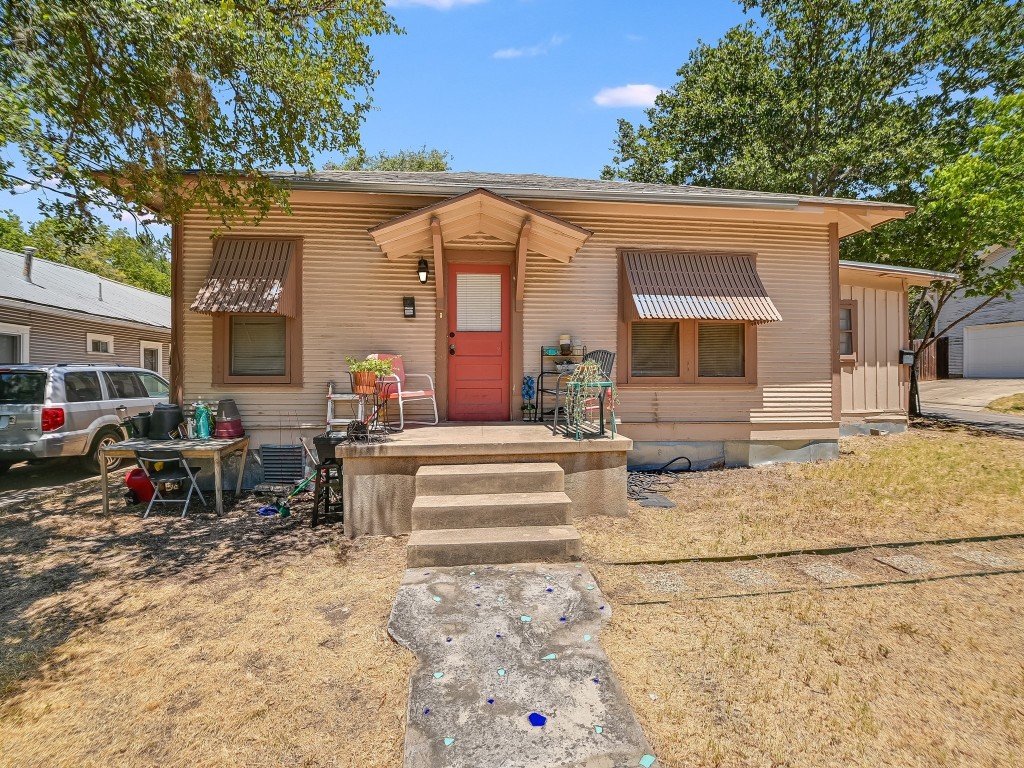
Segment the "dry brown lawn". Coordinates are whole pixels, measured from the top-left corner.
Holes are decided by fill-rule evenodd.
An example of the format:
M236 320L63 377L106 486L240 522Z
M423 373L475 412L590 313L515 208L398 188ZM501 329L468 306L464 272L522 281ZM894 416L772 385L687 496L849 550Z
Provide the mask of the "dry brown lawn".
M803 548L1024 531L1024 440L975 433L957 428L917 429L894 436L845 438L841 443L841 457L835 461L681 474L670 496L679 505L672 509L642 508L632 501L627 518L591 517L577 520L590 559L610 561L666 559L680 557L754 553Z
M617 606L602 641L663 766L819 768L829 766L876 768L1008 768L1024 765L1024 576L1004 576L872 589L705 601L681 600L666 606Z
M98 494L86 492L0 511L0 766L357 766L400 765L408 674L413 657L389 639L385 625L404 566L404 540L370 539L353 546L332 525L310 530L304 514L285 520L255 517L256 500L243 500L223 521L202 513L184 521L166 513L144 521L131 511L118 508L107 519L97 514Z

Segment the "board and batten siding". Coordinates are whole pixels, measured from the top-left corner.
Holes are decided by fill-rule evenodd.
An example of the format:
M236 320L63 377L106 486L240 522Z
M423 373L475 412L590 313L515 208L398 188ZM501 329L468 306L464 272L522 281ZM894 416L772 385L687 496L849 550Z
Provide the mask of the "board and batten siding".
M889 416L906 417L909 392L909 378L905 367L899 364L899 350L908 346L907 292L901 280L860 277L847 270L841 270L841 299L856 301L856 362L843 364L841 383L843 421L852 421Z
M70 312L57 313L49 312L43 307L29 305L13 306L0 306L0 322L29 327L29 360L30 364L45 365L63 362L89 364L117 364L134 367L141 366L141 341L160 343L162 350L162 377L169 378L170 342L170 329L140 326L129 323L106 322L101 318ZM87 338L89 333L113 337L113 354L92 353L87 350Z
M730 221L708 221L681 207L529 200L529 204L595 233L568 265L534 253L528 255L524 303L523 361L526 374L537 374L539 350L567 332L582 339L588 348L617 350L618 292L617 248L712 250L756 254L758 273L784 320L758 327L758 383L754 385L621 388L619 413L628 437L630 423L659 433L639 439L696 439L695 425L715 425L716 435L731 427L737 439L759 428L780 430L795 437L838 434L832 415L832 377L829 231L827 225L753 222L745 211ZM330 192L292 194L292 216L274 212L257 227L232 228L233 235L302 237L303 385L212 385L212 318L187 309L206 278L213 254L211 235L220 224L198 213L186 217L182 227L183 269L183 380L185 399L234 397L254 442L293 442L304 430L323 429L327 380L348 386L346 357L386 351L403 355L409 372L434 374L435 275L423 286L416 279L417 253L389 262L366 232L371 227L437 201L432 197ZM503 249L486 237L467 238L460 245L484 250ZM403 318L402 296L415 296L417 318Z

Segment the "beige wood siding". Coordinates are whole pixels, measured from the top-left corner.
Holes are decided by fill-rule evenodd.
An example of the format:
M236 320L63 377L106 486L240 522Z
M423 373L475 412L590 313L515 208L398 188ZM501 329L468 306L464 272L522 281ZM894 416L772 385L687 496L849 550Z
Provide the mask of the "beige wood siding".
M833 434L831 369L828 225L752 220L752 211L736 212L736 220L708 220L692 209L606 203L564 203L531 201L531 205L596 233L568 265L530 252L527 263L524 315L523 354L525 373L537 373L539 347L555 342L561 332L580 337L589 349L617 349L618 295L617 248L694 249L756 253L758 273L784 321L758 327L758 383L754 385L691 386L683 388L622 388L620 416L626 423L666 425L666 439L685 439L689 425L732 424L748 435L753 428L804 431L820 437ZM416 254L388 262L366 231L371 227L436 201L435 197L305 192L293 194L293 215L274 214L256 228L235 228L232 235L302 236L303 385L212 385L212 318L187 310L211 267L213 222L198 214L187 217L183 226L183 378L185 398L234 396L255 442L293 441L301 429L322 429L327 380L348 384L344 356L386 352L402 354L408 371L434 374L435 274L425 286L416 281ZM415 296L418 317L409 321L402 316L402 296ZM462 246L510 248L485 237L467 237Z
M841 271L841 299L856 301L857 354L855 364L844 364L842 368L842 415L844 420L854 420L873 416L892 415L905 416L909 393L909 383L905 368L899 365L899 349L907 347L907 295L901 279L860 278Z
M167 329L144 329L125 324L108 323L73 313L55 314L26 304L23 308L0 306L0 322L30 327L29 346L29 363L43 365L61 362L107 364L118 364L135 367L141 365L140 341L159 342L162 346L162 375L167 379L169 372L170 333ZM87 353L87 337L88 333L114 336L114 351L111 355Z
M299 386L262 384L212 386L212 317L188 310L205 279L213 257L211 234L218 225L197 214L186 218L183 227L184 265L183 305L184 361L183 379L185 399L231 397L237 401L247 431L256 432L254 442L294 442L301 430L324 429L327 381L332 380L348 390L346 354L359 358L375 352L402 354L408 372L434 374L434 277L424 286L417 281L415 256L388 262L366 231L371 227L433 201L420 198L398 198L324 194L312 202L294 202L294 215L274 214L258 227L232 229L232 233L259 236L293 236L303 238L301 286L303 315L303 384ZM412 320L403 318L402 296L415 296L417 316Z
M745 221L705 221L684 210L672 214L645 212L645 207L549 203L536 206L595 232L568 266L537 257L528 260L524 314L524 359L527 373L536 371L539 347L554 342L562 332L580 337L589 349L617 349L618 274L616 260L618 248L734 251L756 254L757 272L784 320L757 327L757 385L705 385L651 388L621 387L620 398L624 434L630 435L628 423L685 423L730 422L786 424L831 423L831 360L829 346L830 320L828 227ZM686 430L674 429L674 439L685 439Z

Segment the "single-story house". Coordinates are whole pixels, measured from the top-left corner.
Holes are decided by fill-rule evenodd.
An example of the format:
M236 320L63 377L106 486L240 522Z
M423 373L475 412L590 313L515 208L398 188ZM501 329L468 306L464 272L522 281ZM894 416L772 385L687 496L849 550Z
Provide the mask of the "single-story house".
M59 263L34 257L35 249L27 248L24 254L0 248L0 364L39 364L72 363L119 364L150 369L167 378L170 374L171 311L170 298Z
M960 378L1024 378L1024 288L1010 293L1009 298L999 297L979 308L985 301L985 297L966 297L961 290L953 295L940 310L936 330L940 332L958 319L970 314L963 322L956 325L939 339L941 361L939 377ZM999 247L987 252L983 257L989 269L1002 269L1018 252L1015 247Z
M908 345L906 287L931 283L933 273L839 261L840 239L907 216L912 208L887 203L708 188L488 173L327 171L304 175L275 174L290 190L291 215L275 211L260 223L216 236L220 222L197 210L173 227L173 332L172 399L184 402L200 397L234 397L255 444L289 442L324 430L328 381L347 389L346 355L400 354L407 372L431 375L442 427L432 429L433 459L409 443L428 430L407 430L391 444L366 447L346 458L346 471L395 481L360 510L350 497L359 484L346 485L346 523L360 532L407 532L416 466L460 460L516 460L512 438L485 451L454 424L520 421L522 376L537 375L546 364L541 352L567 334L583 347L614 352L620 431L615 440L519 445L522 455L557 455L578 498L584 485L615 510L624 509L624 465L653 465L685 453L698 467L837 457L840 432L907 425L908 370L899 364L898 350ZM418 420L432 418L431 403L421 402ZM612 472L606 485L596 482L604 468ZM447 443L435 435L452 428ZM418 418L411 403L405 419Z

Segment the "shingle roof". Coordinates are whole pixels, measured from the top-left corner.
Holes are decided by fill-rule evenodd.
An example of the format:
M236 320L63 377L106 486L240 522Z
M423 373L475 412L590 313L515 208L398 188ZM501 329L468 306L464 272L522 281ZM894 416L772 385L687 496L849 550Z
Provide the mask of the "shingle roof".
M0 298L9 299L162 328L171 328L171 302L169 297L147 291L58 263L37 258L33 260L31 284L23 278L24 255L0 248ZM99 295L102 284L102 301Z
M654 184L607 180L582 179L531 174L516 174L473 172L319 171L310 174L276 171L268 173L270 177L291 183L295 188L330 188L357 191L400 191L424 194L459 194L478 188L485 188L501 195L518 198L567 198L635 202L657 202L778 207L794 207L800 204L832 204L912 210L910 206L866 200L809 196L683 185Z

